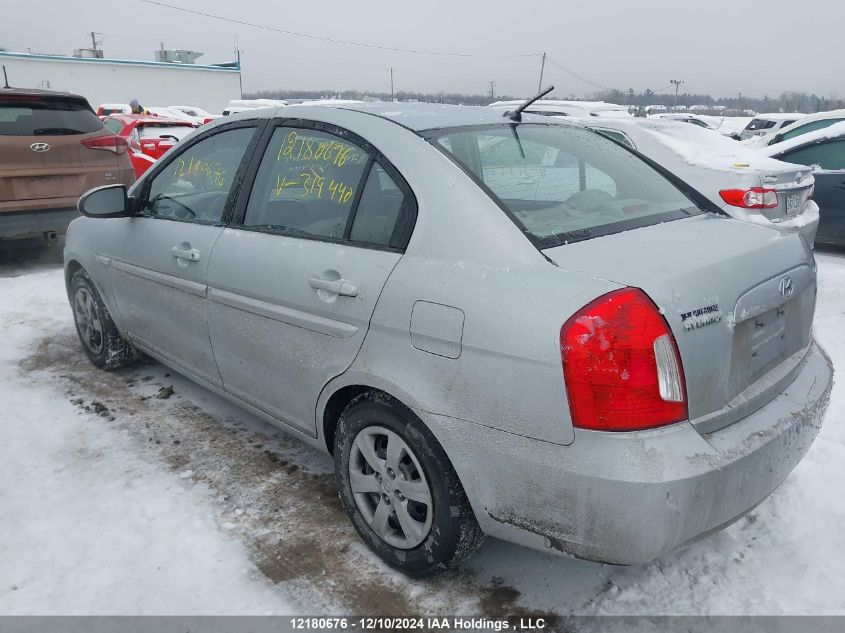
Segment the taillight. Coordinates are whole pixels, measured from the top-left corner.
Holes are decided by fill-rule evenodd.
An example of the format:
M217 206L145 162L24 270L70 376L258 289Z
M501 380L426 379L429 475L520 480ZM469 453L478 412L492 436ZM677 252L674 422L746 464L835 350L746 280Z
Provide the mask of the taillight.
M608 431L632 431L662 426L684 420L688 417L686 396L682 365L675 340L667 323L656 306L644 292L635 288L625 288L602 296L581 309L564 324L559 334L564 377L573 425L581 428Z
M91 149L112 151L116 154L120 154L128 150L128 144L125 138L117 135L111 135L109 136L103 136L85 139L81 141L82 144Z
M778 200L776 191L759 187L748 189L726 189L719 192L722 199L729 205L747 209L768 209L778 207Z

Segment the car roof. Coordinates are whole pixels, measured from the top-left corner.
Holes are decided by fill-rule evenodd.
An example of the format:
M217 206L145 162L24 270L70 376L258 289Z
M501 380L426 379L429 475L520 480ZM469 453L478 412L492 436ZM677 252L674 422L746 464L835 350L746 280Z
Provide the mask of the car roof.
M10 88L0 88L0 96L12 95L13 96L30 96L51 97L72 98L87 101L84 96L68 92L29 88L18 88L12 87Z
M834 124L824 128L810 132L782 141L780 143L756 149L767 156L776 156L793 149L807 145L811 145L824 140L839 137L845 135L845 121Z
M801 113L761 113L754 116L753 118L759 120L766 120L779 121L795 119L802 119L808 115Z
M293 116L306 116L311 107L316 115L326 108L335 108L378 117L391 121L415 132L443 128L478 125L504 124L508 122L502 109L489 107L422 103L401 103L382 102L378 103L348 103L341 106L300 104L283 107L269 113L262 113L258 116L285 117L293 112L302 113ZM524 113L524 121L551 123L548 117ZM565 124L562 119L554 122Z

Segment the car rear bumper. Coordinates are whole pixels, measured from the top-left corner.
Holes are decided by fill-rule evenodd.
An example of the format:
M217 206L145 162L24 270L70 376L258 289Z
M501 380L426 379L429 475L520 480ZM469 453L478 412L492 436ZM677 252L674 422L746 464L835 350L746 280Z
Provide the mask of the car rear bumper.
M0 213L0 240L7 239L19 239L37 237L52 233L60 235L65 233L70 222L80 215L76 208L66 208Z
M778 397L745 418L715 432L701 435L687 422L653 430L631 433L612 433L578 430L572 445L564 446L529 439L467 422L420 413L439 436L461 478L482 528L490 535L538 549L553 550L586 559L618 564L634 564L654 559L669 550L702 537L735 521L765 499L789 474L809 448L821 426L832 386L833 368L827 355L813 342L796 378Z

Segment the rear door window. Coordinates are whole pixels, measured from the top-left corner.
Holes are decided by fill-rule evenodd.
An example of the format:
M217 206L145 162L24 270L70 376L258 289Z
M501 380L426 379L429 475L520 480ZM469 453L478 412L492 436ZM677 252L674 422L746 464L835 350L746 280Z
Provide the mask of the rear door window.
M261 163L247 205L243 225L252 227L334 239L343 239L347 232L347 225L363 184L363 178L371 156L355 142L321 130L281 126L275 130Z
M810 122L800 126L792 130L782 133L781 140L786 140L817 130L826 128L845 119L840 118L838 119L827 119Z
M102 130L104 125L87 103L77 99L19 95L0 96L0 136L39 136L85 134Z
M362 192L354 217L349 237L351 241L381 246L403 247L410 230L414 215L412 207L414 203L412 198L380 164L373 163Z
M820 143L788 152L781 156L779 160L802 165L818 165L823 169L832 171L845 170L845 140L834 140Z

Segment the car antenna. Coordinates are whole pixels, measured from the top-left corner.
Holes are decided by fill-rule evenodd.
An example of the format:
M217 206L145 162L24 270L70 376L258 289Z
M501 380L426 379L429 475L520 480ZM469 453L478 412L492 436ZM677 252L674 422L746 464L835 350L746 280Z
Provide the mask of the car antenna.
M4 89L10 89L11 87L9 84L5 64L1 67L3 68L4 82Z
M519 105L513 112L505 112L504 116L509 117L512 121L521 122L522 118L522 112L528 107L540 99L554 90L554 86L552 85Z

